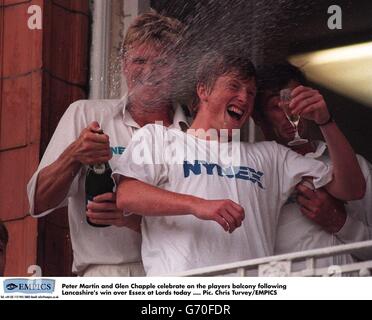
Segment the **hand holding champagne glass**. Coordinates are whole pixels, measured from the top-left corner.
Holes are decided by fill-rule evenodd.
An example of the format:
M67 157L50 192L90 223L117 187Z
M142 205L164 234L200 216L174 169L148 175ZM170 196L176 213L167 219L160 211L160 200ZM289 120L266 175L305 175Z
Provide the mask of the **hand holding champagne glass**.
M291 89L285 88L287 89L282 89L280 92L280 106L284 112L288 120L292 125L295 129L295 136L293 140L289 142L288 141L288 146L292 146L304 144L308 142L308 140L306 139L301 138L298 131L298 125L300 120L300 116L297 114L293 114L289 108L289 106L291 99Z

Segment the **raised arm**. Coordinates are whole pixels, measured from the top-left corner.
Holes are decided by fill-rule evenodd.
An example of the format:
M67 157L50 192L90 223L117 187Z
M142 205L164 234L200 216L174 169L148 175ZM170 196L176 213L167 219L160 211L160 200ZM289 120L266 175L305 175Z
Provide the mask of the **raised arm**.
M335 122L331 122L328 124L320 127L328 146L330 156L333 166L333 175L334 179L327 185L325 187L331 194L337 198L345 200L354 200L363 198L366 187L365 180L356 158L354 151L345 137L339 129Z
M244 218L244 210L241 206L230 200L206 200L198 197L176 193L161 189L135 179L127 178L122 178L119 183L117 190L117 207L123 210L146 216L188 215L193 215L198 218L204 220L213 220L220 224L226 231L233 232L241 223Z
M292 92L292 99L290 106L293 114L297 114L318 124L327 143L328 148L333 167L333 180L325 186L328 192L338 199L345 200L351 200L360 199L364 196L366 187L364 178L355 154L349 143L336 124L332 119L322 95L316 90L302 86L298 86Z

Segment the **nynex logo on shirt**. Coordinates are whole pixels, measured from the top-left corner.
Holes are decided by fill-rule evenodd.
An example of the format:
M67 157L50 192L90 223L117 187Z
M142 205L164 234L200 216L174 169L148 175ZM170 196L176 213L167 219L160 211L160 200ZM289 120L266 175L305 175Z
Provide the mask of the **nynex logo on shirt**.
M264 173L248 167L244 166L231 166L223 169L220 165L197 160L192 164L185 160L183 164L184 177L187 178L193 173L195 175L200 175L203 173L208 175L212 175L217 174L222 177L223 177L247 180L257 184L260 188L264 189L261 182L261 179Z
M125 147L121 146L117 146L113 147L110 147L111 150L113 155L119 155L123 154L124 150L125 152Z

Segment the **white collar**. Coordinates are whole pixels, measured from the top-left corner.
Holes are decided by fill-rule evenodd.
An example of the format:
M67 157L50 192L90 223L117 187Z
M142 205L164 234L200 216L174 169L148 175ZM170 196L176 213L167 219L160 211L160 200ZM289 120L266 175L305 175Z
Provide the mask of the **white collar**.
M315 159L321 157L327 150L327 145L324 141L318 140L317 141L313 141L314 144L315 142L316 148L315 152L311 152L306 154L305 156L310 158L314 158Z
M189 124L186 117L181 105L177 104L174 104L175 111L173 120L173 124L172 127L176 128L182 131L185 131L189 126Z
M126 108L128 100L128 94L125 94L120 100L117 106L118 108L122 108L122 110L123 122L128 126L138 129L140 128L139 124L135 121L130 113ZM189 125L186 117L182 108L179 104L174 104L174 114L173 123L171 126L172 128L176 128L180 130L184 129L189 127Z

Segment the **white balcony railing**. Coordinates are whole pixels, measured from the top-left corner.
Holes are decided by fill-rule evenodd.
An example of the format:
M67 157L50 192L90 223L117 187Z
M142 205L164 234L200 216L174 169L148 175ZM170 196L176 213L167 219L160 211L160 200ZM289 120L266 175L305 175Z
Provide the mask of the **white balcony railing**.
M372 266L372 260L351 263L343 265L333 265L328 267L318 268L316 266L317 259L335 256L342 254L352 254L358 250L372 250L372 240L370 241L358 242L350 244L328 247L305 251L298 252L249 260L209 267L195 269L173 275L176 276L238 276L242 277L247 276L348 276L371 276ZM299 262L303 262L303 268L300 270L292 270L293 265Z

